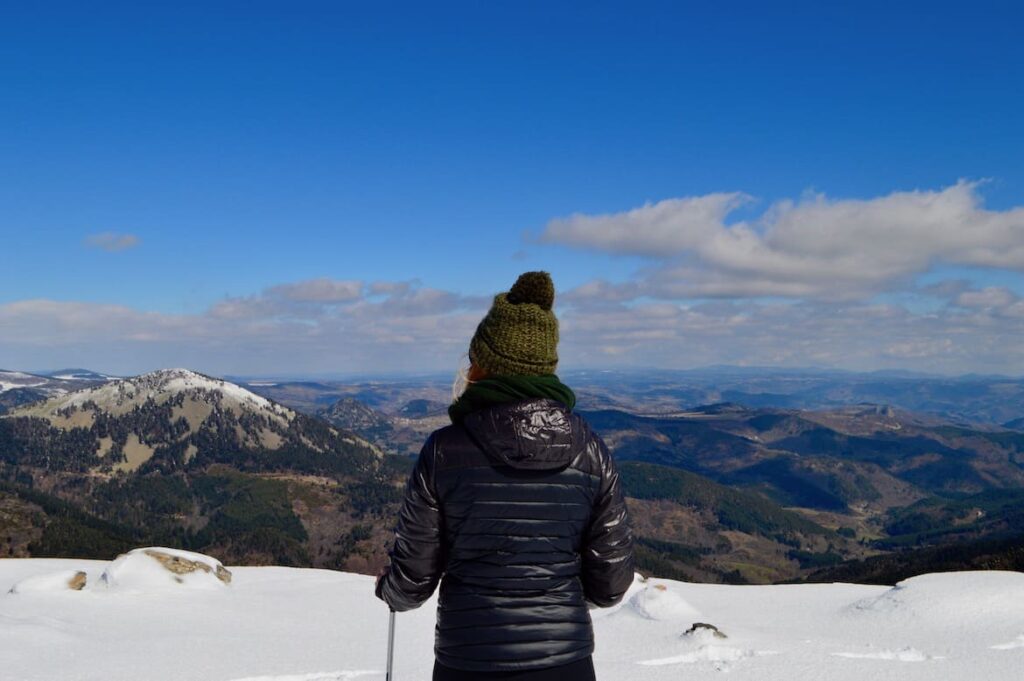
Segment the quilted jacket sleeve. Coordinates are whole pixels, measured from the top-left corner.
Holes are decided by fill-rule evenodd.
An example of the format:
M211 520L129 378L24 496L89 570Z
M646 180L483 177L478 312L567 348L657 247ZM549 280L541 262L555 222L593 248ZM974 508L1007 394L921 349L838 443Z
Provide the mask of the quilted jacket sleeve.
M590 446L596 447L600 463L601 481L592 517L583 546L582 563L582 576L585 598L600 607L612 606L620 601L631 584L634 576L634 564L633 539L620 483L620 477L614 462L604 443L597 435L593 433L594 440Z
M444 568L442 553L443 519L434 483L434 436L430 436L425 444L407 483L403 502L395 532L394 544L389 552L391 563L388 570L377 584L376 595L387 603L394 611L405 611L418 607L433 594Z

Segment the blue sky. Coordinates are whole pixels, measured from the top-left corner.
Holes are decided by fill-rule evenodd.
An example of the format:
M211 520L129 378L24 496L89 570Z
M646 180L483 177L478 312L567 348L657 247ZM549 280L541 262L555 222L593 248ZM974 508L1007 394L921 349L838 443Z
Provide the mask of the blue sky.
M1022 262L1012 251L1024 242L1024 125L1024 49L1018 36L1024 13L1020 3L700 3L514 3L242 3L105 3L98 10L75 3L5 9L0 36L0 368L39 368L78 364L123 373L182 363L215 373L347 370L370 365L433 369L451 366L492 296L526 269L549 269L564 294L565 365L595 366L741 363L1024 373L1024 356L1008 346L1024 322ZM324 295L353 283L356 295ZM849 319L872 335L848 334ZM685 201L729 194L734 201Z

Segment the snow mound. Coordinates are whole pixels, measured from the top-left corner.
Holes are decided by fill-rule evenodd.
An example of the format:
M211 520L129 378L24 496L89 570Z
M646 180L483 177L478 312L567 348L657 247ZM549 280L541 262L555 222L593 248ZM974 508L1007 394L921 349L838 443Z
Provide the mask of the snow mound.
M215 558L198 553L162 547L148 547L133 550L116 558L102 574L99 580L109 588L113 588L143 591L168 588L215 589L225 588L231 582L231 573Z
M679 592L672 588L669 584L656 580L649 581L629 599L629 607L638 614L646 619L658 621L689 620L700 616L700 612L686 601Z
M853 616L872 616L881 615L898 619L944 626L982 621L988 623L1000 621L1017 622L1024 621L1024 573L1005 571L966 571L920 575L903 581L879 596L857 601L846 609Z
M600 608L592 604L588 606L591 618L595 621L615 615L625 609L631 611L630 602L633 596L646 588L646 578L638 573L634 573L633 581L627 590L622 600L618 603L612 606L605 608Z
M64 570L62 571L27 577L14 584L8 592L14 594L37 593L48 593L72 591L80 591L86 584L86 573L78 570Z

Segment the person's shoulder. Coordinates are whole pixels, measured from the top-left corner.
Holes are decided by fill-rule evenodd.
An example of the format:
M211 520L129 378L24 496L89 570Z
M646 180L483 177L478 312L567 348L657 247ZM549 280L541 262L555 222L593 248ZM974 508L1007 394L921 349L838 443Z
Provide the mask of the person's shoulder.
M583 434L590 436L595 434L585 416L576 410L570 410L566 409L570 421L574 429Z
M467 438L468 436L464 427L460 424L449 424L433 430L427 438L427 443L432 443L435 448L453 443Z
M421 456L429 453L435 465L441 468L447 467L454 462L464 459L467 454L476 452L478 448L465 428L460 424L449 424L433 431L426 440Z
M578 440L582 443L589 449L605 449L606 445L600 435L583 415L576 411L570 411L570 418L572 426Z
M573 433L574 447L576 454L571 463L571 467L595 477L601 477L606 466L606 462L609 455L606 445L599 434L594 430L584 416L575 411L570 411L569 417Z

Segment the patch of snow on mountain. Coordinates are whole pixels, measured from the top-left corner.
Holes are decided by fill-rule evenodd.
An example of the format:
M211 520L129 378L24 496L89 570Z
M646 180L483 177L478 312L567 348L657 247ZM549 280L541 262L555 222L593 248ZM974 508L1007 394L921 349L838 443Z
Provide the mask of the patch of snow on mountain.
M159 391L173 391L197 388L213 391L219 391L239 404L247 404L254 408L274 411L283 415L289 410L236 384L213 378L185 369L170 369L143 375L143 377L152 376L156 374L160 376Z
M38 378L38 376L18 371L0 371L0 377L6 377L12 379L27 379Z
M28 384L0 381L0 392L3 392L15 389L22 388L32 387L36 387L46 384L44 383L34 383Z
M3 392L15 389L37 387L46 385L48 381L43 377L17 371L0 371L0 392Z

